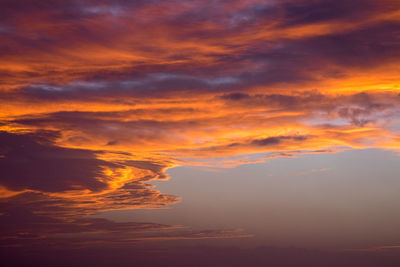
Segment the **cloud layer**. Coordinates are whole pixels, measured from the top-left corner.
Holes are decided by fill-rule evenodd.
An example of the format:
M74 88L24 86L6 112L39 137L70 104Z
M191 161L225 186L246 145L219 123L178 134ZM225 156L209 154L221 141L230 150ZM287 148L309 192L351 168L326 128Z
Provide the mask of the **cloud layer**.
M32 219L58 225L53 232L64 233L63 223L70 222L75 227L74 233L87 231L81 225L94 225L92 231L106 231L103 226L119 229L128 226L110 222L84 220L85 216L111 210L141 208L160 208L177 202L180 197L165 195L151 187L148 182L155 179L167 179L165 169L184 164L199 166L233 166L244 163L265 161L272 157L300 155L306 153L329 153L350 148L367 148L400 149L399 115L400 109L399 71L400 41L400 3L396 1L345 0L215 1L122 1L112 0L92 1L10 1L0 2L0 177L1 217L7 225L12 209L29 211ZM37 229L22 229L7 234L43 236L48 235ZM254 160L247 159L252 154L258 155ZM134 224L132 229L148 226Z

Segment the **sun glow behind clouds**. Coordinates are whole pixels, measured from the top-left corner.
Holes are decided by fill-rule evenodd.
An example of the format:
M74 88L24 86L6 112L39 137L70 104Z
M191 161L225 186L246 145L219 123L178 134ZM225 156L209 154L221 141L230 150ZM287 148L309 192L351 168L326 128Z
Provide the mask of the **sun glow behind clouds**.
M400 44L399 3L392 1L289 1L100 1L39 1L34 5L28 0L18 4L7 0L0 3L0 142L0 165L5 171L1 174L0 189L1 203L62 221L73 218L78 223L83 216L111 210L153 208L162 208L179 201L179 196L166 195L151 186L148 181L168 179L166 169L182 165L212 168L263 162L275 157L290 157L363 148L376 148L398 150L400 146L399 118L400 106L399 68ZM225 236L223 232L210 232L210 237ZM226 236L247 236L234 231Z

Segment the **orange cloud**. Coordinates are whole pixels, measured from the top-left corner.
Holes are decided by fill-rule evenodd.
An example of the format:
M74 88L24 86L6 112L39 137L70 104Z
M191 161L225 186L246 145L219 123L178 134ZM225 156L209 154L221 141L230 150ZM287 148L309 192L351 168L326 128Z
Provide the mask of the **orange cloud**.
M66 2L41 0L34 5L29 1L16 2L6 0L0 6L0 166L5 170L0 177L0 198L3 205L28 206L42 216L65 220L111 210L141 208L160 208L177 202L179 197L162 194L146 183L155 179L168 179L165 170L179 165L232 167L241 164L260 162L273 157L290 157L308 153L329 153L355 148L377 148L398 150L400 146L398 113L400 108L399 69L400 43L398 37L400 4L389 1L307 1L211 1L153 1L149 2L91 1Z

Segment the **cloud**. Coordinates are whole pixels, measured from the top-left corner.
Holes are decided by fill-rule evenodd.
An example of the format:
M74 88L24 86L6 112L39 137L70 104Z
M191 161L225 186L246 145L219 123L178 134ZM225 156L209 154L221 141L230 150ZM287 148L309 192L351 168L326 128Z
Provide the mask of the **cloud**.
M0 137L1 149L0 168L3 170L1 174L1 184L11 190L18 191L27 189L48 192L57 192L78 189L87 189L94 192L100 191L107 188L107 184L101 181L101 177L104 176L102 169L106 167L117 167L111 163L96 159L95 152L82 150L57 147L52 144L53 140L60 134L56 132L40 132L25 134L13 134L6 132L0 132Z
M260 146L277 145L279 144L284 140L303 141L305 141L308 137L306 136L280 136L276 137L270 137L263 139L254 140L250 143L253 145Z
M78 217L114 209L127 209L147 206L159 207L174 203L179 199L174 196L164 195L153 189L145 182L155 179L166 179L165 169L168 165L144 160L138 161L133 159L127 154L113 155L98 151L58 147L54 142L60 133L52 131L38 131L40 132L16 133L0 132L1 145L0 167L4 170L1 175L0 184L7 193L2 200L18 207L25 207L30 206L32 211L52 217Z
M150 239L221 237L236 234L219 232L145 236L138 235L143 225L135 224L128 225L84 218L89 215L111 210L141 208L160 208L177 202L180 197L164 195L147 183L155 179L167 179L166 169L182 164L198 166L233 166L264 161L273 157L293 157L309 153L331 153L352 148L378 148L399 149L398 114L400 107L398 76L400 4L390 0L375 1L365 0L346 1L342 0L222 1L125 1L119 0L85 1L5 1L0 2L0 166L0 194L4 215L9 206L33 219L26 225L34 226L37 219L49 226L55 224L59 234L69 227L68 233L106 231L110 241L125 240L120 233L125 226L138 232L129 237L133 240ZM50 233L37 229L15 231L14 235L34 240ZM112 227L118 234L111 237Z
M229 90L233 87L241 89L262 85L285 83L297 84L317 80L316 73L324 75L351 75L353 71L344 69L340 66L350 64L359 68L369 68L389 62L396 56L398 43L395 35L390 33L398 30L398 22L394 17L400 6L390 1L357 1L350 4L344 1L282 1L274 3L265 3L258 1L233 2L213 1L214 9L200 1L183 4L179 1L132 2L120 1L74 1L67 3L60 1L40 1L33 5L29 0L18 4L2 1L4 27L14 29L4 35L1 44L4 52L2 81L4 88L18 88L45 82L62 89L68 83L78 80L87 80L93 82L113 82L117 84L121 79L132 80L138 85L128 90L147 94L156 92L192 90L201 91ZM207 83L217 77L237 78L238 84ZM166 79L146 81L146 76L152 73L167 73ZM24 58L30 58L28 65Z
M0 247L18 246L46 246L53 244L60 248L98 245L113 243L134 243L144 241L151 241L216 238L238 238L249 237L249 235L237 230L219 230L195 231L189 228L149 223L122 223L86 216L112 210L143 208L159 208L177 202L178 198L174 196L161 194L145 182L155 179L167 179L164 169L168 166L158 161L132 160L127 153L112 155L108 152L58 147L54 141L61 136L57 131L39 131L35 132L0 132L1 148L0 167L5 171L1 174L0 184L5 192L0 199L0 221L1 229Z
M65 220L36 214L22 207L14 208L8 208L2 207L5 213L0 216L1 234L0 243L0 247L4 248L11 247L25 247L29 248L30 246L43 247L51 245L58 249L83 248L90 246L107 245L112 243L119 244L132 245L139 242L148 241L179 240L186 239L232 238L245 238L251 236L239 230L209 230L197 231L178 225L166 225L151 223L119 222L115 222L101 218L81 218Z

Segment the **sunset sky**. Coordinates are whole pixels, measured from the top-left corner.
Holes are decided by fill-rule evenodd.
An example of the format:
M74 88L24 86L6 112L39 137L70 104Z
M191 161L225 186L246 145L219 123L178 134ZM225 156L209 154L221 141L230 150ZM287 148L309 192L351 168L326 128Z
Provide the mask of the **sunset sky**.
M400 1L394 0L107 0L0 0L0 251L7 255L2 261L7 266L198 266L293 266L315 266L400 266L400 193Z

